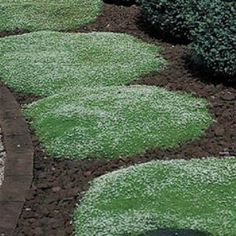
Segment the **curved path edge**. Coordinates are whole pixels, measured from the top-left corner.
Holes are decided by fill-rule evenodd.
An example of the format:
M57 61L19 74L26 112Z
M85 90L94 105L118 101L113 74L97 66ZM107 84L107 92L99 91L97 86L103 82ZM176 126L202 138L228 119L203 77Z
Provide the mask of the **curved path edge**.
M25 200L25 196L31 185L33 177L33 162L34 150L28 126L21 112L21 108L10 91L4 86L0 84L0 125L2 129L4 146L6 151L6 156L4 176L4 180L2 185L0 188L0 236L10 236L14 234L18 219L22 211Z

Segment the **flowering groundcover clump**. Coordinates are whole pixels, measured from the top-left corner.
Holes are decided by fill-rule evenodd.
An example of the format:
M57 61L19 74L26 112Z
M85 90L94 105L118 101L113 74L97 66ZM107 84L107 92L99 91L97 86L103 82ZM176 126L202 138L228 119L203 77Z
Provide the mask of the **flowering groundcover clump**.
M80 86L86 86L91 87L117 85L124 85L142 76L154 71L159 71L161 67L165 64L164 60L160 55L160 48L154 45L148 44L126 34L112 33L90 33L86 34L82 33L77 34L73 33L64 33L44 31L17 36L13 36L0 39L0 76L2 81L7 85L17 91L42 96L51 95L57 93L61 90L69 90L73 87Z
M102 0L29 0L31 1L20 0L14 1L10 0L0 0L0 31L12 31L18 28L31 31L44 30L67 30L76 28L82 25L87 24L95 20L98 15L100 14L102 6Z
M210 233L215 236L233 236L236 231L236 207L235 203L236 189L236 158L232 157L225 159L215 159L193 160L187 161L183 160L161 161L153 161L149 163L134 166L107 174L92 181L90 188L84 196L80 205L77 209L74 216L75 230L75 235L82 236L111 236L128 235L136 236L142 233L159 228L170 228L181 229L188 228Z
M91 158L104 158L108 159L117 158L120 156L130 156L142 153L147 149L156 148L165 148L172 147L190 140L197 138L202 135L209 126L212 121L207 108L207 102L203 99L196 98L189 94L168 91L162 88L146 86L109 86L94 88L79 87L72 89L66 93L64 92L42 99L27 106L25 110L25 115L33 120L33 125L40 140L50 154L57 157L66 156L80 159Z

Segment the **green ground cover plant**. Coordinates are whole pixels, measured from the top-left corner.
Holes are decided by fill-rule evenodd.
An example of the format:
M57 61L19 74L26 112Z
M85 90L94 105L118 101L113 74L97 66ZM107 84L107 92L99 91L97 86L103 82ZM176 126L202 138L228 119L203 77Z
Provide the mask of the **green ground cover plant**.
M9 0L0 0L0 31L12 31L18 28L27 30L31 31L46 30L65 30L74 29L78 27L89 23L95 20L98 15L100 14L102 6L102 0L29 0L31 1L19 0L15 1Z
M129 235L136 236L142 233L159 228L175 228L179 229L188 228L210 233L215 236L233 236L236 231L236 207L235 203L236 189L236 158L232 157L225 159L183 160L161 161L154 161L144 164L137 165L110 173L93 180L89 189L84 196L74 215L75 235L82 236L110 236Z
M161 88L146 86L106 86L108 87L90 88L80 87L73 89L67 93L62 93L37 101L26 107L25 111L25 115L33 121L33 125L40 140L51 155L56 157L65 156L79 159L92 158L103 158L110 159L117 158L121 156L130 156L141 153L150 148L165 148L174 146L196 138L202 135L209 126L212 120L208 112L206 100L196 98L188 94L184 94L176 92L171 92Z
M42 31L18 36L13 36L0 39L0 79L7 85L17 91L42 96L46 96L58 93L61 89L69 91L71 87L84 86L94 87L101 86L124 85L142 76L154 71L158 71L164 66L165 62L160 53L160 48L144 42L126 34L112 33L99 33L77 34Z

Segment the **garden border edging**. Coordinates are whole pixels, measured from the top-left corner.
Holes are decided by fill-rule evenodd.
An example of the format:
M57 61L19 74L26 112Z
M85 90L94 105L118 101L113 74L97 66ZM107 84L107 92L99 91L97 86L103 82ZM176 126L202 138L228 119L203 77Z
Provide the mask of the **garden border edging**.
M33 161L34 151L32 142L26 121L22 116L21 108L10 91L4 86L0 84L0 125L2 129L4 146L6 150L6 158L4 176L3 184L0 188L0 236L10 236L14 234L18 219L22 211L25 200L25 196L27 191L31 185L33 177Z

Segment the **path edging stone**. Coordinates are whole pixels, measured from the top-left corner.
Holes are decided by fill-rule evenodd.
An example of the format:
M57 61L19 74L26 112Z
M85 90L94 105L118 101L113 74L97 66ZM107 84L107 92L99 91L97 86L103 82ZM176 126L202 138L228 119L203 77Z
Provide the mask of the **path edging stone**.
M25 196L31 185L33 177L33 162L34 150L29 130L26 122L22 115L20 106L15 99L12 93L4 86L0 84L0 125L2 129L4 146L6 151L6 156L4 178L3 184L0 188L0 236L12 236L16 227L18 219L22 211L25 200Z

